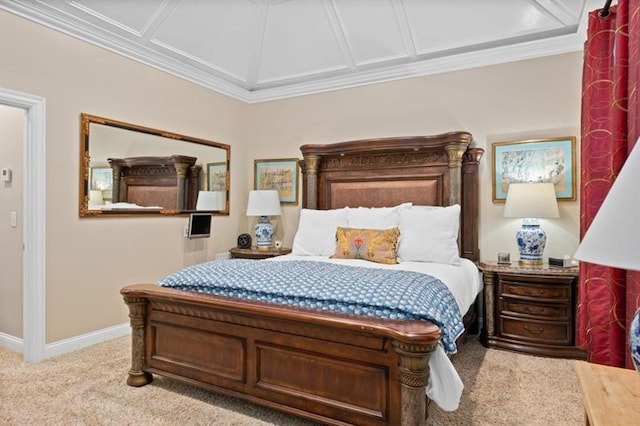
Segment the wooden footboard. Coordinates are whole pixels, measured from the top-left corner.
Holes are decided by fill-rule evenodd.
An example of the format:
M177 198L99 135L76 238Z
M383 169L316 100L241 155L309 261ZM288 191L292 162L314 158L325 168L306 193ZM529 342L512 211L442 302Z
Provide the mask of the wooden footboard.
M196 386L244 399L328 424L411 425L425 425L427 409L425 392L429 370L428 360L440 337L440 330L433 324L423 321L394 321L319 312L168 289L153 285L134 285L123 288L121 292L129 308L132 331L132 363L127 383L132 386L141 386L151 382L153 373L177 379Z

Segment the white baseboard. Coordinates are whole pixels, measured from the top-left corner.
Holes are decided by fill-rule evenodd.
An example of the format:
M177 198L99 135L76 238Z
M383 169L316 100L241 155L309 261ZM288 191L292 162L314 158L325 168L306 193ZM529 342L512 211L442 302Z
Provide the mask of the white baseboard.
M45 345L45 353L44 359L55 357L81 349L90 346L128 335L131 333L130 323L125 323L117 326L110 327L59 341ZM24 340L1 332L0 333L0 346L15 352L24 353Z
M22 339L0 332L0 346L9 350L20 353L23 353L24 349L24 343Z
M59 341L45 345L45 359L55 357L94 345L100 343L131 334L130 324L128 322L120 325L110 327Z

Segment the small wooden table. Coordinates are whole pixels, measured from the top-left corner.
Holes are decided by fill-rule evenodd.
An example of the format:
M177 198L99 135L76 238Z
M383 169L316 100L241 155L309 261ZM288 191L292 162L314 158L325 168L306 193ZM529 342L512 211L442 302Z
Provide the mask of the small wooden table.
M586 426L617 426L640 425L640 374L634 370L605 366L576 360L575 367L579 381L585 407L586 419Z

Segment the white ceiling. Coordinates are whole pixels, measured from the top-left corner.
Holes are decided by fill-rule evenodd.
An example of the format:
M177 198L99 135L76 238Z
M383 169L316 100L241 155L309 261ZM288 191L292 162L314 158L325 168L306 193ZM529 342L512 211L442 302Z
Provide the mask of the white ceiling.
M349 87L581 50L586 32L586 13L603 6L605 0L127 0L0 0L1 8L209 88L250 103Z

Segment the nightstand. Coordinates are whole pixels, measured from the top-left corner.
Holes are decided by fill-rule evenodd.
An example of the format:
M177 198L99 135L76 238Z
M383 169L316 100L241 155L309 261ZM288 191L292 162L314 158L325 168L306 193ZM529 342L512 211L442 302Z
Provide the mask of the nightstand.
M289 248L282 248L278 249L274 248L270 248L265 250L254 247L248 249L244 249L236 247L229 249L230 254L232 258L251 259L264 259L274 257L291 253L292 250Z
M541 356L560 357L585 359L584 351L575 346L578 267L569 268L551 267L545 265L532 267L516 264L499 264L495 262L480 262L479 266L483 273L484 281L484 324L481 334L481 342L485 347L506 349Z

